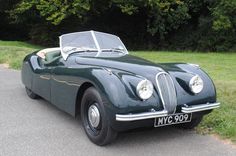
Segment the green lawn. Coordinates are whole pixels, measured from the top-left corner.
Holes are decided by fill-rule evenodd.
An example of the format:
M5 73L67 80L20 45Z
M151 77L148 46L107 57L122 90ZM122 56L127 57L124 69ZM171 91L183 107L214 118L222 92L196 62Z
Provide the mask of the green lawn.
M14 68L15 69L20 69L21 67L21 63L26 54L27 54L37 49L38 49L42 48L39 46L35 46L27 43L16 41L0 41L0 64L2 63L6 63L10 65L10 67Z
M215 83L216 87L217 87L218 99L222 104L220 108L213 111L212 113L205 117L203 122L198 126L197 130L202 133L218 133L221 137L229 139L236 143L236 78L236 53L202 53L180 52L162 52L160 51L156 52L140 51L138 52L131 52L132 55L139 56L157 63L166 62L183 62L199 64L211 77ZM0 63L8 63L11 67L16 69L20 69L22 60L26 54L40 48L39 46L35 46L22 42L18 42L14 41L12 42L0 41Z

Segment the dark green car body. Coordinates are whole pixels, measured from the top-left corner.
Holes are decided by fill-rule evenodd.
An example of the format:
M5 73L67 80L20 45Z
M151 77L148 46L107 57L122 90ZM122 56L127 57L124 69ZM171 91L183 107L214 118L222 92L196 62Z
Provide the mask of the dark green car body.
M146 120L129 121L125 122L116 120L116 114L136 114L153 110L160 111L164 109L157 86L156 79L156 75L161 72L165 72L169 74L173 81L175 87L177 102L175 113L181 113L181 107L187 107L196 106L200 104L216 103L216 92L214 84L207 74L199 67L189 64L179 63L157 64L151 62L131 55L126 55L110 57L105 55L101 57L96 57L74 54L70 55L66 60L59 58L49 65L44 65L35 52L25 57L22 69L22 81L25 86L60 109L76 117L80 111L80 104L85 90L89 87L94 86L101 95L106 112L108 115L110 124L115 130L120 131L140 127L149 126L153 126L154 118L144 119ZM153 84L154 88L154 92L150 99L144 100L140 99L136 92L136 87L139 81L144 78L150 80ZM204 88L199 94L193 94L189 88L189 81L193 75L199 75L202 79L204 83ZM205 110L193 112L192 119L198 116L202 116L210 112L213 109L203 109Z

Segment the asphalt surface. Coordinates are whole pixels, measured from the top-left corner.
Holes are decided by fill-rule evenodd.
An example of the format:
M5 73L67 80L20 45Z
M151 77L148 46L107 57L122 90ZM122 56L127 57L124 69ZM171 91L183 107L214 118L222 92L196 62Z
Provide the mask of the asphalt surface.
M196 156L236 156L236 150L235 146L226 143L214 137L206 135L205 136L197 134L195 131L186 131L171 127L157 128L152 130L136 131L128 132L120 134L116 141L112 144L105 147L99 147L90 142L85 134L80 120L76 120L69 115L59 110L49 103L43 100L32 100L28 98L25 92L24 87L21 83L20 76L20 72L14 70L6 69L0 66L0 156L73 156L136 156L162 155L169 156L173 155L178 156L183 156L187 155Z

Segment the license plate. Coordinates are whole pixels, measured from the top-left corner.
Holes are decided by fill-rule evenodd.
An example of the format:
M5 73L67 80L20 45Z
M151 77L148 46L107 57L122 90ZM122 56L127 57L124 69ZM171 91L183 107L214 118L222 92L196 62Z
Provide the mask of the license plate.
M159 127L169 125L184 123L192 121L191 120L192 116L191 112L190 114L182 113L180 114L175 114L163 117L155 118L154 125L154 127Z

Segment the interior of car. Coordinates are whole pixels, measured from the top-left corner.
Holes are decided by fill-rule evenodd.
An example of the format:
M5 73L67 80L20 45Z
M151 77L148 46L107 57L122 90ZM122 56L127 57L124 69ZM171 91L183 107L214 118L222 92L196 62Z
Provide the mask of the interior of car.
M37 52L37 55L41 57L41 60L44 65L48 66L53 64L54 62L62 57L61 55L61 51L60 48L46 48L48 49L39 50L41 51Z

